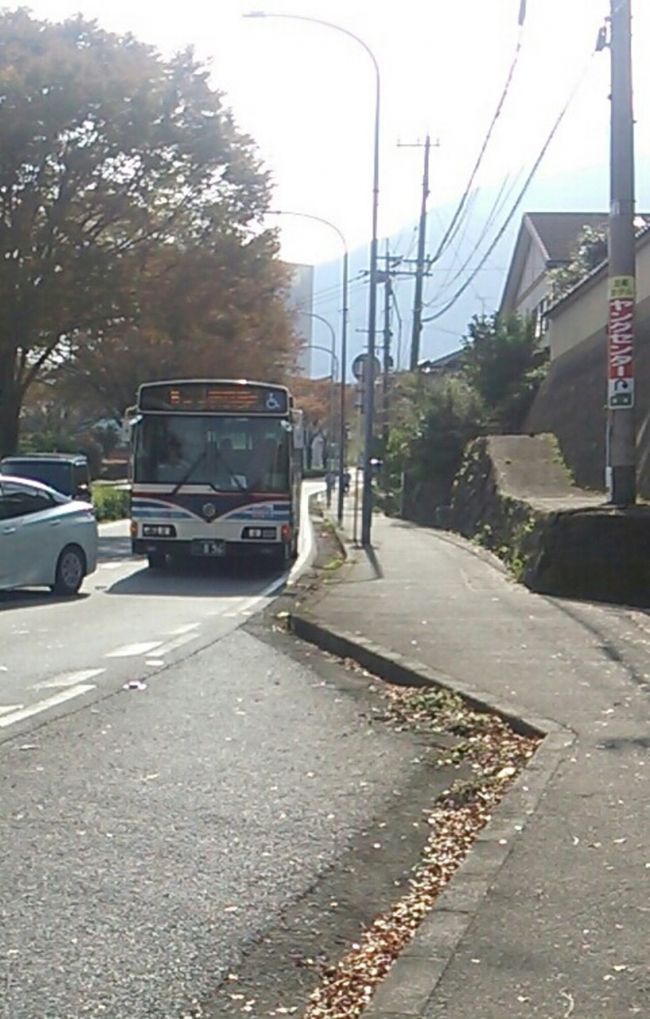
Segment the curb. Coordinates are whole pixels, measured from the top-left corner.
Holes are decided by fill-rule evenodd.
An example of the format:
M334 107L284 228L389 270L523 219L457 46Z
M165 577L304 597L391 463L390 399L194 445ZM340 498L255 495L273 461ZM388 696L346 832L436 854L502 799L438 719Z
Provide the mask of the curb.
M291 613L290 627L296 636L340 658L351 658L368 671L395 685L420 687L431 686L457 693L474 709L498 715L520 735L539 738L558 732L566 734L567 730L555 721L539 716L526 715L525 709L513 704L504 705L494 701L490 694L431 667L380 646L361 635L322 626L306 614Z
M336 656L351 659L379 678L397 685L432 686L459 694L473 708L498 715L520 734L543 739L534 756L518 776L477 837L464 860L407 946L394 963L362 1015L367 1019L426 1019L426 1010L448 965L530 818L536 811L546 787L576 736L555 721L536 716L514 715L512 708L496 703L484 692L443 673L377 645L361 636L326 628L304 615L291 614L290 626L296 636Z

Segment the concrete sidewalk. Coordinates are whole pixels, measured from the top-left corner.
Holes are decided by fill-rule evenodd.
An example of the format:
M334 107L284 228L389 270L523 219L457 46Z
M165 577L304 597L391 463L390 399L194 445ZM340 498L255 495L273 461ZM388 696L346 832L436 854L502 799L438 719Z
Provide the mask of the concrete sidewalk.
M454 683L523 719L552 719L566 738L551 737L561 749L546 773L542 793L526 805L525 794L543 764L534 761L513 795L502 803L479 849L474 849L409 949L392 970L366 1014L374 1019L440 1019L611 1019L650 1014L650 810L647 790L650 737L650 617L646 612L544 598L516 585L493 557L460 538L377 516L373 524L374 553L350 550L351 563L309 611L318 624L357 640L366 640L444 674ZM523 824L512 823L518 794ZM479 857L492 857L491 869L481 868Z

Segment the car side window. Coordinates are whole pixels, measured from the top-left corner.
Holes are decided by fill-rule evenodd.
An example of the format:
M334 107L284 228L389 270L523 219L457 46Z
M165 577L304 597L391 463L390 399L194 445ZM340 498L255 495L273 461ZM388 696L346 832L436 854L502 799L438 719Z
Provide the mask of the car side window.
M34 488L13 483L3 483L0 487L0 518L5 520L33 514L50 508L55 504L53 499L46 493Z

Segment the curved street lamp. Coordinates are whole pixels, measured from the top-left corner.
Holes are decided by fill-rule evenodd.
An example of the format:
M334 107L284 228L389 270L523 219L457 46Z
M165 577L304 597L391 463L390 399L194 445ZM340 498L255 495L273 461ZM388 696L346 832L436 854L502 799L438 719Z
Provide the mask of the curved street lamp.
M307 219L325 225L334 231L342 244L343 252L343 259L341 329L340 374L340 415L339 448L338 492L337 501L337 519L340 526L343 522L345 489L344 476L346 467L345 460L345 453L347 441L346 422L347 350L348 294L349 274L349 251L345 235L335 224L321 216L292 210L275 210L269 210L269 215L288 216Z
M380 74L378 62L372 50L359 36L338 24L305 15L253 11L242 15L247 18L279 18L316 24L338 32L354 40L365 52L371 60L375 73L375 98L372 205L372 223L370 256L368 323L367 353L368 361L367 366L364 435L364 464L361 539L362 545L367 547L371 545L372 509L373 495L371 462L373 451L374 422L375 343L377 300L378 233L379 163L380 115Z

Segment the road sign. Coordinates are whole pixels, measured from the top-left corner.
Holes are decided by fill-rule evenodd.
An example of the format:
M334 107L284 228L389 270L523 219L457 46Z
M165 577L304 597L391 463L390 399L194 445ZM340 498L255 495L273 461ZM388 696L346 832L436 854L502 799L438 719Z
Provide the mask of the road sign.
M365 378L369 374L368 369L369 362L367 353L361 353L355 357L351 367L353 376L359 381ZM374 372L375 378L381 373L381 365L379 359L375 356L374 361L375 368Z

